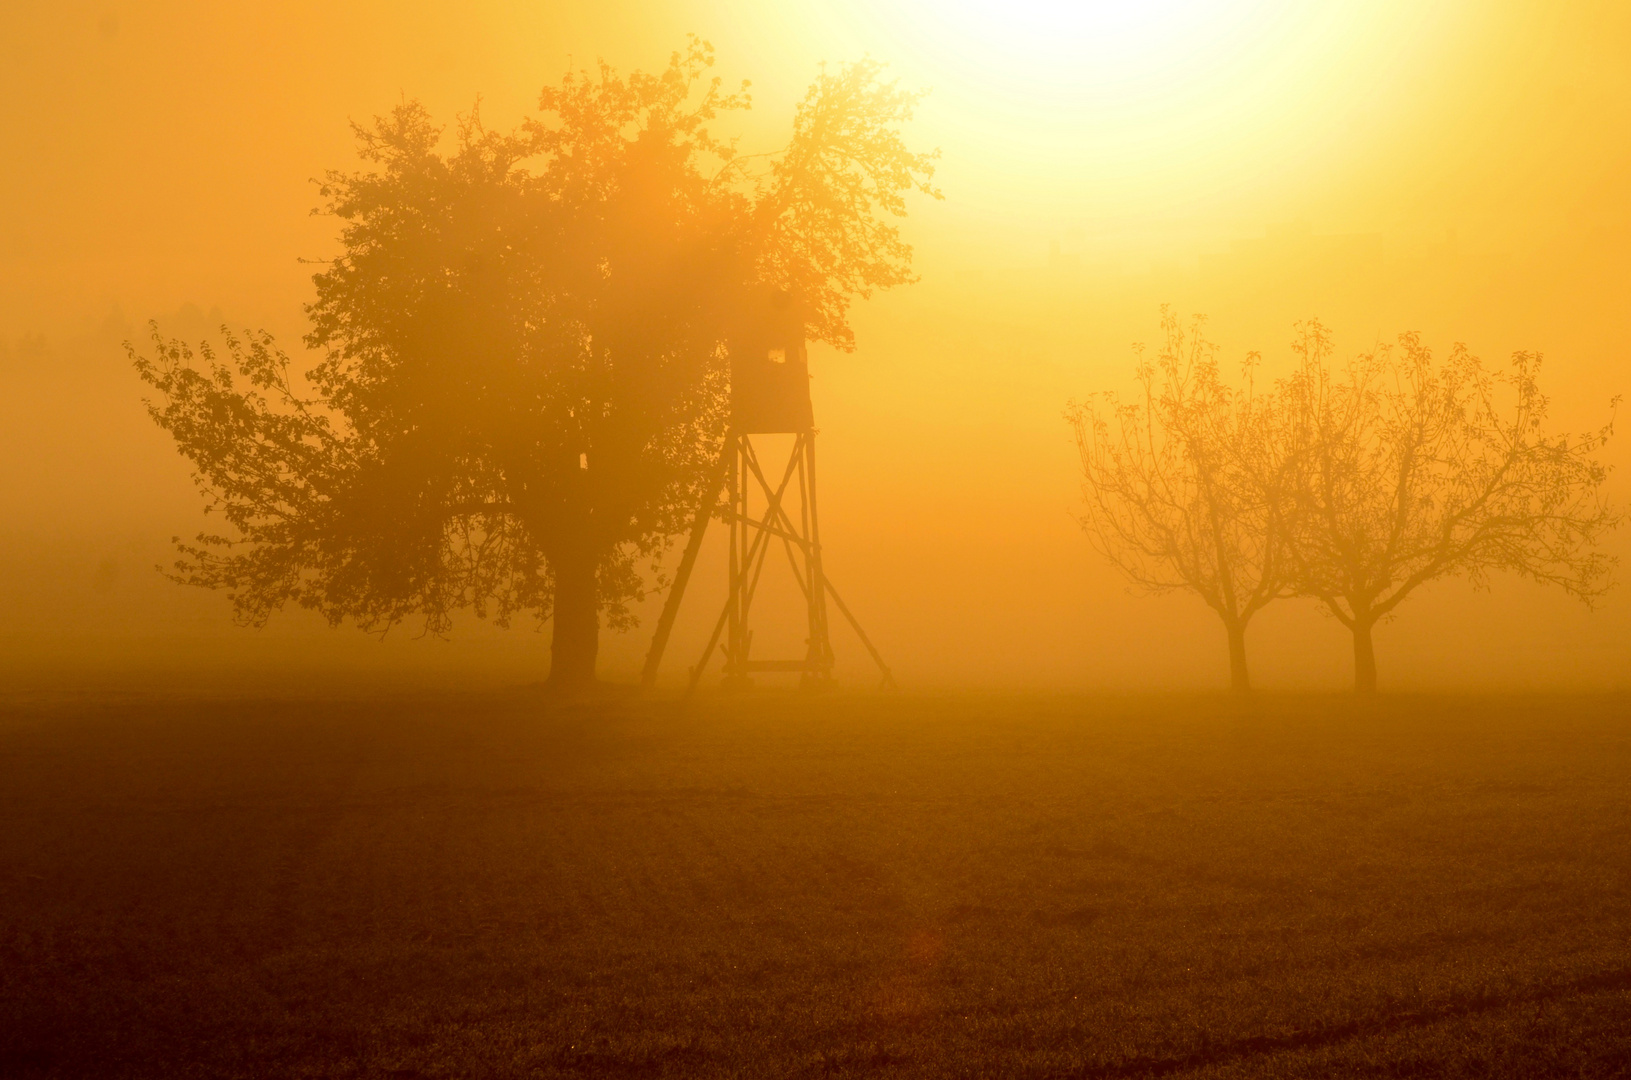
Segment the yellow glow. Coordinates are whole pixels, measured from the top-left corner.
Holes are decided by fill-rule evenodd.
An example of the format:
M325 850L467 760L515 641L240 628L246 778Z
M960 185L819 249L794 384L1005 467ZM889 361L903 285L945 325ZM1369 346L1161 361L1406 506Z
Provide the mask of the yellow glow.
M1187 53L1203 41L1227 47L1230 34L1264 15L1265 5L1247 0L1150 0L1140 3L1121 0L1080 3L1052 2L1048 0L1008 3L993 0L962 0L944 5L924 5L914 14L925 27L937 28L957 49L985 54L995 67L1006 67L1020 78L1090 78L1107 67L1128 70L1166 65L1176 54Z
M950 3L906 0L881 17L903 38L913 39L951 75L1012 94L1079 92L1098 88L1179 90L1210 79L1254 53L1256 44L1319 11L1319 6L1299 5L1280 0L1163 0L1069 3L1047 0L1005 3L994 0L954 0Z
M1062 229L1085 230L1130 259L1163 258L1260 227L1263 220L1317 217L1326 228L1373 229L1382 223L1350 209L1362 204L1368 213L1403 150L1418 163L1442 160L1442 150L1424 154L1413 126L1424 102L1456 84L1455 53L1483 32L1482 17L1464 0L1427 5L1388 0L1092 0L1078 4L1051 0L836 0L817 21L826 39L823 56L870 54L887 59L906 85L932 89L915 128L925 142L945 148L943 183L958 195L956 212L987 222L992 242L1043 246Z

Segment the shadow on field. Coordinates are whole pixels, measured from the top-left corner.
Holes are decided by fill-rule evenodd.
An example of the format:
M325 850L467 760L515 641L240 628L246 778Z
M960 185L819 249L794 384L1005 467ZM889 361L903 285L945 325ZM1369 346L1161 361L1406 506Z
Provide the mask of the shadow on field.
M746 695L678 705L617 697L565 707L531 693L267 701L160 698L12 703L0 717L0 1073L9 1076L1019 1076L1619 1076L1631 1049L1631 835L1623 780L1631 763L1631 711L1625 698L1292 698L1147 697Z

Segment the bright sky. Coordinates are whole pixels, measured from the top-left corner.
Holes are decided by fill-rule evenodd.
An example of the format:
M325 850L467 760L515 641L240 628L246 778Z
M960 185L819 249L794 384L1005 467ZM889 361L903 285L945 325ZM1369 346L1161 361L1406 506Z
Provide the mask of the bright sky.
M908 0L559 2L210 4L192 0L92 4L14 0L0 16L0 37L14 44L2 73L0 195L12 209L0 223L1 321L61 305L67 292L164 304L167 281L192 298L223 287L244 299L287 278L294 253L318 254L325 228L298 219L314 200L307 178L349 160L347 121L385 110L402 94L422 97L444 116L483 95L494 123L519 117L543 82L602 56L620 67L655 66L693 30L717 43L725 77L754 79L759 99L752 135L773 143L817 62L870 54L888 61L907 84L930 89L914 138L944 148L945 206L928 210L918 233L930 247L967 258L1013 257L1067 231L1099 255L1186 257L1279 220L1307 217L1323 232L1379 231L1403 241L1457 227L1465 233L1537 234L1605 209L1601 190L1621 161L1627 114L1626 16L1619 5L1457 0L1161 0L1077 3ZM168 267L148 288L132 285L136 265ZM72 269L73 282L40 279L45 266ZM1560 163L1571 190L1559 197Z

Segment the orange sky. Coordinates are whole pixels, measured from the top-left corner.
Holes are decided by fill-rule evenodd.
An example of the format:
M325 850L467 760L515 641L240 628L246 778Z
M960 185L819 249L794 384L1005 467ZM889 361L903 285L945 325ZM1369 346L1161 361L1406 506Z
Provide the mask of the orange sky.
M1066 399L1124 381L1130 340L1154 335L1159 302L1209 314L1224 350L1283 358L1291 320L1319 314L1350 349L1411 327L1443 347L1460 338L1493 360L1516 348L1543 349L1559 417L1592 425L1630 384L1631 253L1631 17L1620 4L1169 1L1142 4L794 3L695 0L661 3L11 3L1 10L0 357L12 389L0 407L0 497L10 569L0 580L0 642L30 662L275 666L337 656L369 670L542 671L544 638L473 630L450 645L329 635L294 616L260 636L229 629L219 597L182 595L147 571L171 534L194 528L186 468L146 421L117 341L150 316L189 334L207 331L208 314L296 337L311 270L296 260L329 253L334 223L310 216L313 175L353 162L348 125L414 95L448 119L481 95L491 124L516 121L569 63L654 67L693 30L718 45L721 75L754 79L757 106L742 130L745 145L774 146L817 62L873 54L929 95L910 137L942 151L943 204L919 201L906 225L924 281L857 309L858 353L814 356L830 570L899 669L920 683L1214 686L1224 674L1220 629L1195 600L1132 598L1087 547L1070 518L1078 481L1060 412ZM1516 582L1482 595L1451 581L1408 603L1378 637L1384 685L1622 684L1631 664L1631 602L1622 588L1596 614ZM1285 604L1253 631L1253 658L1264 685L1341 685L1348 665L1341 629L1303 605ZM643 630L605 647L610 675L634 668L645 639ZM685 664L697 627L682 624L674 664ZM864 672L859 648L840 640L841 660Z

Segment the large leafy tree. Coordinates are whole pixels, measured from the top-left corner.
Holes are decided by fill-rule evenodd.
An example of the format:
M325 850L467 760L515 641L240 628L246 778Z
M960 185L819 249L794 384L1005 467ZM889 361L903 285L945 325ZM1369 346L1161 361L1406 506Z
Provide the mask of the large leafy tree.
M1516 352L1506 370L1491 370L1459 343L1439 360L1414 332L1343 364L1334 363L1329 332L1318 323L1308 323L1294 344L1300 360L1296 373L1280 389L1279 451L1294 468L1281 505L1298 592L1315 597L1353 633L1355 689L1369 693L1377 688L1373 628L1422 585L1447 576L1464 575L1481 585L1493 571L1512 571L1590 602L1608 588L1613 561L1594 544L1620 517L1601 497L1608 469L1595 457L1612 427L1574 436L1547 431L1548 400L1539 388L1540 355Z
M228 527L179 545L178 580L230 591L241 619L257 624L290 602L378 631L413 618L440 634L462 608L506 622L525 611L553 621L551 682L572 687L593 679L602 612L614 628L627 625L651 564L705 496L725 422L726 346L745 299L769 287L797 293L812 337L851 349L850 297L910 280L910 252L893 224L911 190L932 194L933 155L910 152L898 134L917 97L888 83L870 60L822 72L796 111L789 144L771 155L741 156L712 130L720 114L749 106L746 87L729 94L708 74L712 50L696 41L658 74L570 74L541 95L539 114L511 132L488 131L473 112L448 140L422 107L410 101L357 134L368 169L326 177L323 209L341 221L340 252L317 277L306 343L324 356L302 379L269 337L227 338L225 354L164 339L154 327L151 355L132 354L141 375L158 393L149 410L194 465L201 492Z
M1245 640L1250 621L1262 608L1291 589L1282 518L1276 513L1286 472L1267 436L1274 423L1275 404L1271 396L1255 393L1249 376L1255 356L1247 357L1246 378L1236 387L1221 376L1215 346L1204 337L1204 320L1196 317L1186 334L1176 314L1162 307L1163 344L1153 361L1137 346L1137 393L1127 400L1109 391L1067 410L1081 459L1085 513L1080 522L1096 549L1137 586L1152 592L1191 591L1220 617L1227 635L1232 689L1245 692L1250 687Z

